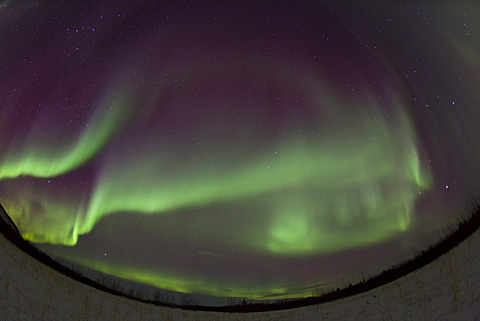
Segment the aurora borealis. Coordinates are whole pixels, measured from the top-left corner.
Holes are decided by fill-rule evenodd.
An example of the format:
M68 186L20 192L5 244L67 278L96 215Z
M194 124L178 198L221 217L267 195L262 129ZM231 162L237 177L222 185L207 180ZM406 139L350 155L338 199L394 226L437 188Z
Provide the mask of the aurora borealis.
M480 126L480 28L480 5L475 2L380 2L264 1L259 3L168 1L163 2L103 1L41 1L21 2L7 1L0 5L0 201L25 237L47 252L103 273L169 290L210 295L273 298L310 295L312 286L331 284L391 267L429 244L463 207L466 196L479 196Z

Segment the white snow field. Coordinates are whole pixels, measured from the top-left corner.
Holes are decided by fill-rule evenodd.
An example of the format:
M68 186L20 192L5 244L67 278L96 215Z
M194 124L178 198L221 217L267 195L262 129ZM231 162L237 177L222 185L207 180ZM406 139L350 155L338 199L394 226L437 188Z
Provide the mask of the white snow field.
M109 294L76 281L54 270L22 251L0 233L0 321L61 320L67 321L110 320L114 321L125 320L139 321L162 320L269 320L402 320L480 320L480 231L477 231L454 249L422 268L391 283L361 294L331 302L293 309L250 313L228 313L186 310L152 305Z

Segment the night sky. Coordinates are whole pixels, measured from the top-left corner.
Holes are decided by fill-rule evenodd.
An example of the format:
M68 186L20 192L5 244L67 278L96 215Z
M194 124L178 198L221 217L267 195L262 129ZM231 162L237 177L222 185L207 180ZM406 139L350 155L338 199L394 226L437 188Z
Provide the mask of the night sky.
M369 275L399 263L435 240L465 207L467 198L480 196L480 7L479 1L157 1L5 1L0 4L0 201L26 238L51 254L95 270L164 289L221 296L272 297L277 298L310 295L312 286L339 285L361 275Z

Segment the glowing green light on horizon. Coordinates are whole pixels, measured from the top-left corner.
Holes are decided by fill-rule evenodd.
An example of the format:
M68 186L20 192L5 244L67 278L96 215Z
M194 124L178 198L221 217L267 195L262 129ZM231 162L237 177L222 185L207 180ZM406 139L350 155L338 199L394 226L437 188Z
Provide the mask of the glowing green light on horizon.
M164 290L168 290L183 293L194 293L222 297L239 297L262 300L273 296L277 299L294 298L299 298L311 295L311 289L309 288L292 293L290 288L280 285L258 286L254 288L247 286L237 280L231 280L225 284L216 284L219 281L196 278L189 275L182 275L161 271L157 269L149 269L97 261L90 259L71 256L68 260L105 274L117 277L158 288Z

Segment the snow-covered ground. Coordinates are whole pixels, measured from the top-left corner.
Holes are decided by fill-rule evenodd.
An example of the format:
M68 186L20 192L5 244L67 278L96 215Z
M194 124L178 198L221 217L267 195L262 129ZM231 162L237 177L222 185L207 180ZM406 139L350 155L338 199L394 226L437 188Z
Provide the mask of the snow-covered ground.
M80 283L56 272L23 252L0 234L0 321L45 320L53 321L58 320L72 321L95 320L170 320L344 320L480 320L480 231L477 232L451 251L423 268L396 281L362 294L324 304L287 310L253 313L225 313L183 310L151 305L108 294Z

